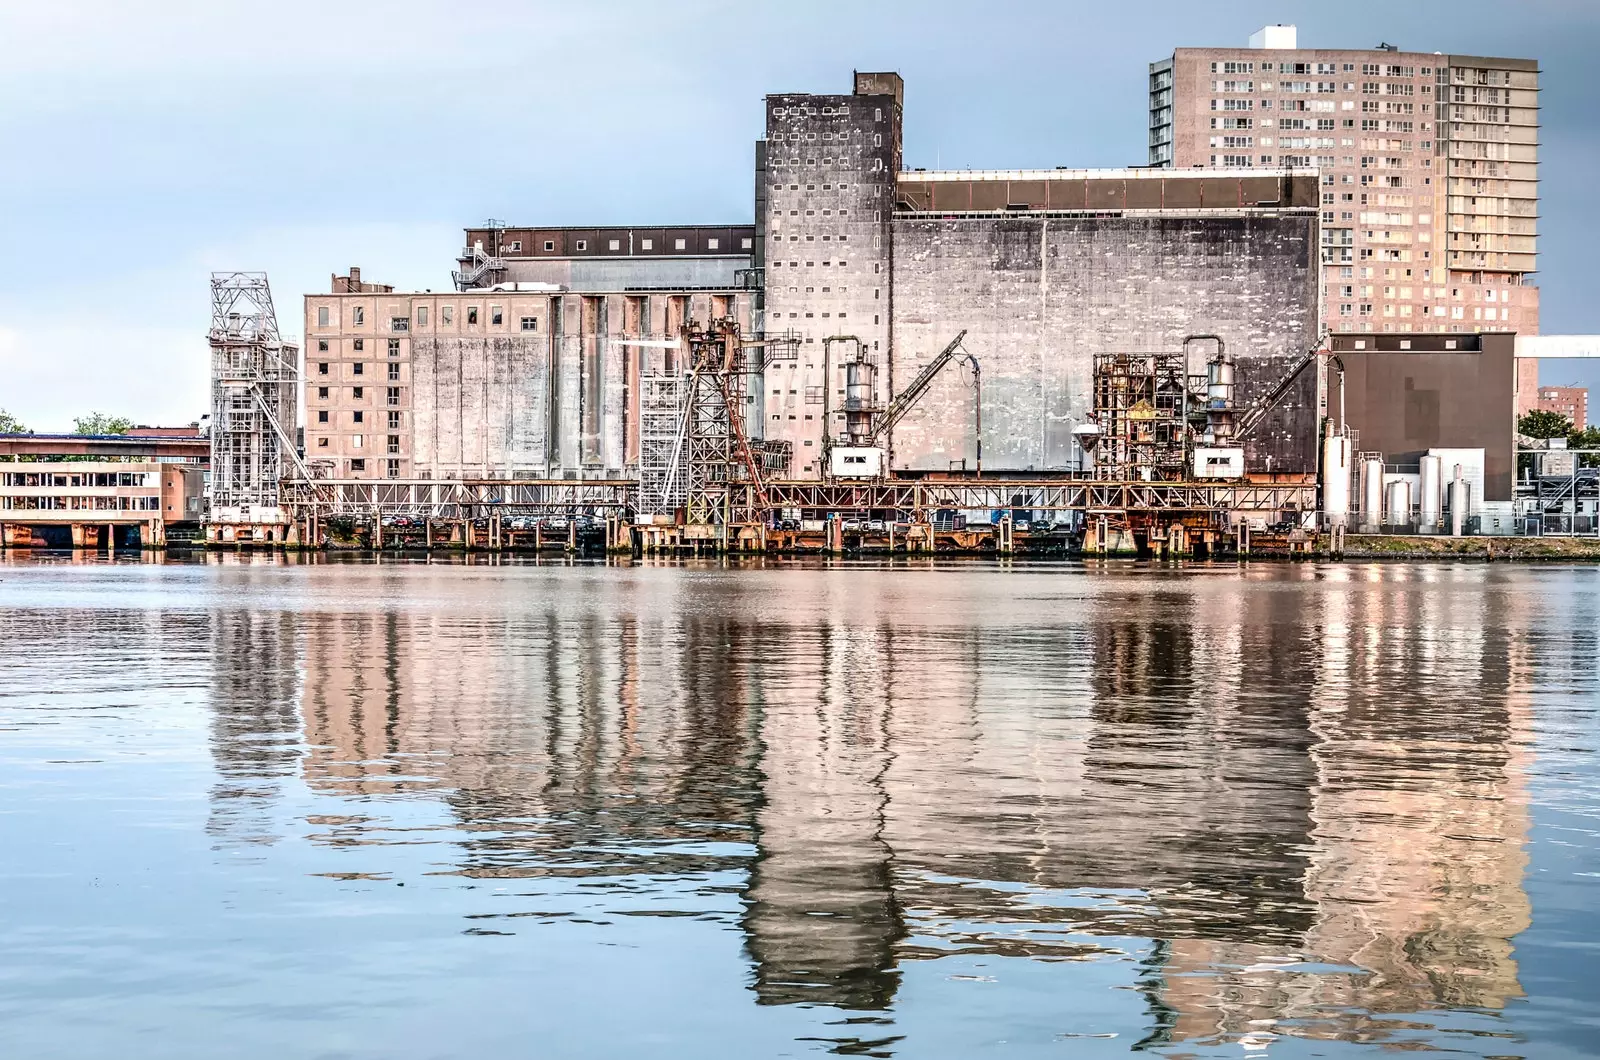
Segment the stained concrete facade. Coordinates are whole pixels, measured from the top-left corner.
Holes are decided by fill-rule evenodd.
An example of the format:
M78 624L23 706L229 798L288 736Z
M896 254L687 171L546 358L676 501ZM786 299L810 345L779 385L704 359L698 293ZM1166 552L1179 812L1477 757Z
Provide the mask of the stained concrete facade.
M838 363L846 348L841 343L828 350L828 337L852 335L877 366L872 395L878 404L888 401L894 361L891 268L895 182L900 168L902 81L895 73L856 73L852 93L836 95L778 94L766 97L766 133L757 180L763 210L765 323L769 334L793 331L800 339L798 358L771 366L763 380L765 436L792 443L792 476L820 478L825 407L834 420L829 429L836 438L843 426L844 373Z
M334 294L306 296L307 460L336 478L460 478L619 477L638 461L638 377L671 366L672 350L621 345L618 339L675 337L684 320L733 315L748 325L750 297L743 289L574 294L554 284L512 283L499 288L456 292Z
M1098 353L1176 351L1190 334L1219 333L1239 362L1237 401L1246 402L1273 384L1316 339L1316 218L1313 212L1285 210L1215 216L1201 211L1145 215L1059 216L1039 211L957 216L901 213L895 223L894 277L897 356L893 384L900 389L963 327L969 332L963 344L981 364L984 470L1030 471L1073 470L1086 466L1072 429L1089 421L1093 356ZM976 463L974 389L960 372L948 369L893 433L894 468L938 472ZM1310 472L1316 468L1317 379L1308 371L1247 443L1247 466L1251 471ZM1214 344L1194 344L1191 372L1203 373Z

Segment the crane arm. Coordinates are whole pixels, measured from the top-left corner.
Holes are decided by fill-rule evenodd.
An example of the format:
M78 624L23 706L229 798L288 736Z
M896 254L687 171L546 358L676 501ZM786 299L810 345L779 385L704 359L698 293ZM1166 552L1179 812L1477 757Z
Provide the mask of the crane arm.
M1323 344L1320 340L1316 345L1304 353L1274 385L1268 392L1255 400L1236 422L1233 434L1234 441L1241 441L1263 422L1270 411L1286 394L1306 368L1315 363L1319 354L1326 352Z
M930 361L905 389L895 396L873 426L874 441L889 433L893 428L915 405L944 367L953 359L968 331L964 328L945 348Z

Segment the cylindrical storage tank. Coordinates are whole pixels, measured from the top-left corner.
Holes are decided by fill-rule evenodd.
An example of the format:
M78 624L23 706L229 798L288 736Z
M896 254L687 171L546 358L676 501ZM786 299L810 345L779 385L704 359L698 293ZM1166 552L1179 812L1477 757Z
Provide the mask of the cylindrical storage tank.
M1452 536L1463 536L1470 502L1470 485L1462 476L1459 464L1455 472L1455 476L1450 485L1450 520Z
M1441 514L1442 458L1437 456L1423 456L1420 461L1420 474L1418 504L1419 509L1418 522L1419 533L1428 534L1437 532Z
M1235 364L1229 355L1223 355L1208 364L1207 406L1208 410L1208 430L1213 444L1223 446L1227 445L1233 434L1233 408L1235 384Z
M1383 482L1383 464L1381 459L1370 459L1364 462L1362 469L1362 525L1371 532L1377 531L1382 524Z
M1348 526L1352 483L1352 460L1351 443L1348 436L1331 435L1325 440L1323 467L1323 494L1325 522L1330 526Z
M1392 526L1403 526L1411 522L1411 486L1407 480L1398 480L1387 484L1387 523Z

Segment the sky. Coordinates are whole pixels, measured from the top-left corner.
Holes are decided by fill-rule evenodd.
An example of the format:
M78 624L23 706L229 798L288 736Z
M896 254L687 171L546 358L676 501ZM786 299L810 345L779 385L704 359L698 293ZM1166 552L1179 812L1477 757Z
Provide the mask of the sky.
M1302 47L1369 47L1386 40L1411 50L1534 57L1542 64L1540 276L1544 333L1600 333L1591 246L1600 234L1595 195L1585 193L1600 168L1600 116L1588 71L1600 60L1600 0L1341 0L1337 3L1157 0L1131 5L1054 0L769 3L764 0L516 0L347 2L192 0L0 0L0 391L0 405L37 431L70 430L74 417L95 409L154 424L191 423L207 410L208 274L213 270L266 270L285 334L299 335L302 295L327 290L330 274L360 265L365 278L407 289L445 289L464 228L492 217L518 224L661 224L750 222L753 154L768 91L848 92L852 69L894 69L906 79L905 165L949 168L1110 167L1145 163L1147 64L1185 46L1240 45L1263 23L1296 22ZM1600 384L1600 362L1544 362L1541 381Z

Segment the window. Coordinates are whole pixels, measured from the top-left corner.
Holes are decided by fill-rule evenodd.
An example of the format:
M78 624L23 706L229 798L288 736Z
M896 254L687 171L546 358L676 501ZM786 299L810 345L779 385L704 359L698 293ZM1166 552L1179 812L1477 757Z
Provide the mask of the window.
M391 454L397 454L400 450L400 442L399 435L393 434L387 435L386 451Z
M397 459L389 459L387 462L387 476L391 478L398 478L400 471L400 461Z
M508 245L508 251L514 253L520 253L522 248L521 240L513 240Z
M747 250L752 248L752 238L746 237L741 239L741 249L745 249Z
M467 325L478 325L478 307L473 306L467 308Z
M653 239L645 238L640 241L641 249L648 251L653 249Z
M616 252L620 251L620 240L614 239L608 241L608 250L612 252Z
M359 352L364 350L364 339L356 338L358 339L353 340L353 349Z
M416 309L416 320L417 326L422 327L426 326L428 322L428 306L418 306Z
M352 307L352 324L355 326L364 326L364 310L361 306Z
M396 406L400 404L401 387L388 387L386 393L386 401L389 406Z
M362 448L364 445L364 435L360 434L355 434L350 436L350 440L352 448Z
M353 371L353 375L359 376L364 374L364 364L361 362L355 362L352 367Z
M503 323L503 316L502 307L498 306L491 306L490 310L491 316L491 325L498 326Z
M719 249L720 241L716 238L709 238L706 244L708 250L715 250Z
M391 330L394 332L404 332L408 330L409 326L409 318L405 317L391 317Z
M329 348L328 340L318 340L318 352L327 352Z
M350 468L352 472L364 472L366 469L366 463L364 458L355 458L350 461ZM357 436L357 443L359 446L359 436Z
M387 378L391 381L398 381L400 377L400 365L397 363L389 363L387 366Z
M686 241L680 238L674 240L674 249L681 251L686 249Z
M317 440L317 444L319 448L326 448L329 444L329 440L324 437Z
M330 322L330 316L329 307L325 306L319 306L317 310L317 323L319 327L328 327Z
M548 240L543 243L544 251L549 252L553 252L555 248L554 242L549 240Z
M329 398L329 387L325 386L320 386L317 390L317 398L325 400Z
M392 358L400 356L400 339L390 338L387 347L388 356Z
M329 423L329 412L326 410L319 410L317 414L317 423Z
M532 316L525 316L520 319L520 330L524 332L532 332L537 330L537 318Z
M451 325L453 322L453 306L447 305L441 307L441 320L444 325Z
M329 362L319 362L318 367L318 375L329 375Z
M352 397L356 400L361 400L364 396L364 388L360 386L352 387Z
M580 252L586 251L587 247L587 240L576 240L576 250Z
M364 422L364 412L361 410L357 410L353 412L353 423L360 424Z
M401 423L401 412L390 410L387 415L387 426L390 431L395 431L400 429Z

